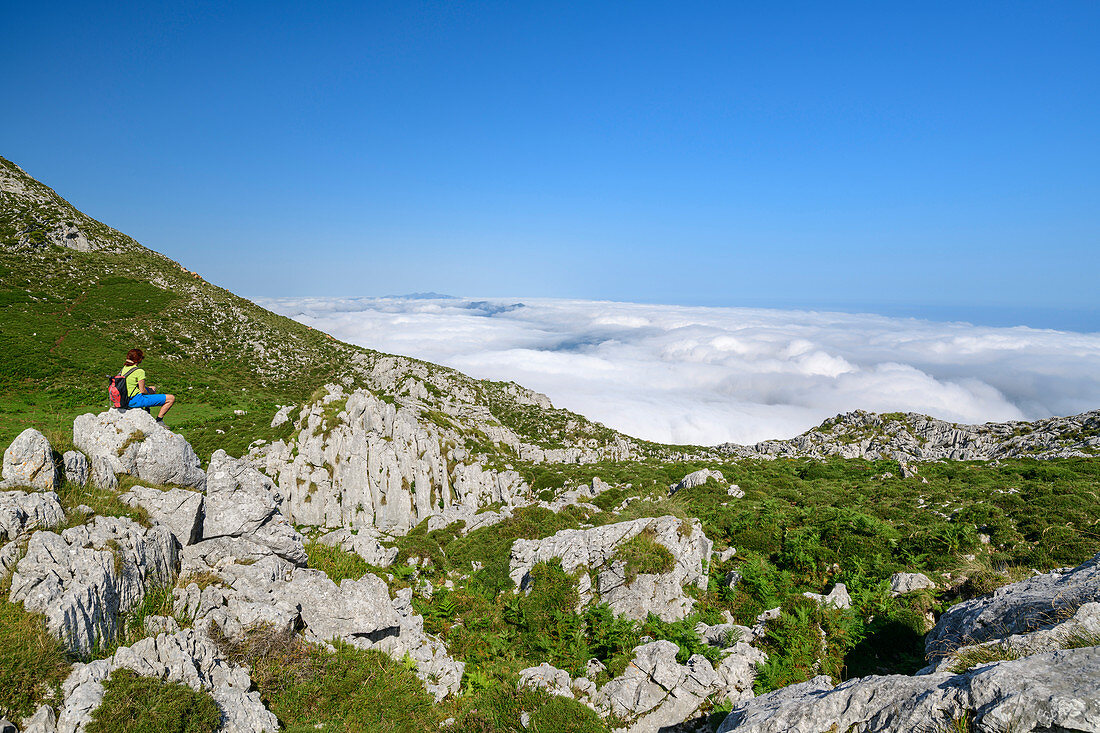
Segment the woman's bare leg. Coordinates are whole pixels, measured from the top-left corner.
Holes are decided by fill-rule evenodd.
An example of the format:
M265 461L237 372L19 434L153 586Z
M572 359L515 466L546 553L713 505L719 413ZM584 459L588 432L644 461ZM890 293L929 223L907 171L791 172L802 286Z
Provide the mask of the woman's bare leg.
M158 419L163 418L172 406L174 404L175 398L172 394L165 395L166 399L165 403L160 410L158 415Z

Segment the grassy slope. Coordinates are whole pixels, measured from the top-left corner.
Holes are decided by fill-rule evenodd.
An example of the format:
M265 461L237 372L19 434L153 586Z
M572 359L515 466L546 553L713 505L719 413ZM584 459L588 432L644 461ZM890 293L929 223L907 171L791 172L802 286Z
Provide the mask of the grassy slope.
M145 367L150 383L181 398L169 420L205 458L218 446L238 455L251 440L271 437L267 426L278 405L304 403L319 386L351 375L355 386L373 387L369 368L386 355L350 345L260 307L204 280L172 261L82 213L1 157L0 176L15 182L18 192L0 190L0 354L0 446L31 425L63 443L76 414L106 409L106 375L117 373L127 350L136 345L146 351ZM432 388L431 400L455 399L483 407L530 442L555 448L589 438L610 443L619 434L566 410L532 408L516 401L512 384L474 380L447 368L397 356L398 368L425 375L444 389ZM45 234L67 223L76 224L99 249L82 253L53 243Z

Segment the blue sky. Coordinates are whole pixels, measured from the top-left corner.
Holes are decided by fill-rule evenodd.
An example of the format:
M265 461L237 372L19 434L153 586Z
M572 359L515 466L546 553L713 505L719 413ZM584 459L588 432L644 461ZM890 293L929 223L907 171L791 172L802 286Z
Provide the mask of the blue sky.
M904 9L888 3L574 3L245 3L5 4L0 151L86 211L236 291L249 296L368 295L423 291L485 296L567 297L690 304L830 308L1100 331L1096 281L1100 264L1100 3L924 3Z

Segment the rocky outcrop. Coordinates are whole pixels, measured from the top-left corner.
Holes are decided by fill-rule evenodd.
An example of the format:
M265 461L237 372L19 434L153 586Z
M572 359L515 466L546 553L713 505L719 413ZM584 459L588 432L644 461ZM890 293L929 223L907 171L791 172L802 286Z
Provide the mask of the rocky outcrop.
M894 413L881 415L862 411L844 413L797 437L781 441L764 441L751 446L727 444L717 447L723 452L739 457L825 457L862 458L870 460L896 460L903 464L913 461L952 460L991 460L1022 457L1048 458L1090 457L1100 454L1100 410L1069 417L1056 417L1030 422L987 423L980 425L963 425L944 421L915 413ZM916 470L907 466L902 473L916 478Z
M931 590L936 588L936 584L924 574L920 573L913 573L899 572L892 575L890 579L890 595L893 596L901 595L919 590Z
M18 435L3 453L1 487L24 487L45 490L54 490L60 487L61 474L54 459L51 445L43 434L32 428L28 428Z
M825 730L855 730L867 733L926 730L938 726L944 729L966 716L978 732L1100 731L1100 646L1044 653L1017 660L988 664L962 674L941 673L911 677L899 675L866 677L850 680L835 688L829 678L822 675L804 683L789 686L736 706L719 729L719 733L769 733L780 730L790 733L819 733Z
M572 680L568 673L547 663L522 670L519 674L519 686L543 689L552 694L579 700L605 717L613 716L627 724L621 730L638 733L670 729L698 716L705 703L735 703L751 698L756 664L767 659L764 654L745 644L737 644L725 650L724 657L716 668L702 655L693 655L683 666L677 662L678 645L666 639L641 645L634 649L634 659L622 675L611 680L599 688L586 676Z
M275 477L284 499L282 509L295 523L334 528L374 527L388 534L402 534L423 520L459 505L476 508L493 502L509 503L530 491L515 471L496 472L469 461L469 452L457 445L463 439L449 419L383 400L367 389L347 393L338 385L326 385L327 395L301 410L295 424L299 433L289 442L280 441L255 449L249 458L270 476Z
M230 638L238 637L257 624L269 624L279 630L299 629L307 640L325 644L337 638L356 647L381 650L400 660L407 655L416 663L419 676L437 700L460 689L464 665L451 659L440 640L424 632L422 617L413 613L410 588L403 590L392 600L385 582L370 573L357 580L345 579L338 585L321 572L297 567L277 555L271 548L240 537L224 537L197 543L181 551L181 575L185 583L188 577L213 577L220 580L201 587L193 581L175 592L175 611L195 618L195 627L206 631L215 622Z
M712 543L703 533L698 520L684 520L671 516L666 517L641 519L582 530L564 530L544 540L518 540L513 544L510 565L510 577L520 589L527 587L532 568L538 563L560 558L564 571L571 574L584 568L596 572L596 586L592 587L587 573L579 577L582 602L597 598L607 603L616 614L642 620L651 612L668 621L684 618L692 609L693 601L683 594L683 586L691 584L705 590ZM641 573L628 580L626 565L617 555L618 548L644 532L652 533L653 540L668 550L673 556L674 566L669 572L658 574Z
M716 470L707 469L703 469L688 474L676 484L670 487L670 495L684 489L694 488L703 485L709 480L713 480L722 486L727 486L727 495L737 498L742 498L745 492L737 486L729 484L722 473Z
M928 659L935 661L961 647L1011 635L1031 632L1051 627L1063 621L1085 603L1100 602L1100 553L1087 562L1077 567L1043 574L999 588L989 595L954 605L942 614L935 627L925 638Z
M95 645L110 643L118 633L118 615L136 606L150 589L170 583L174 577L177 560L176 542L167 528L159 524L147 530L129 519L97 516L90 523L64 530L60 535L49 531L36 531L29 540L26 553L12 577L10 600L23 602L26 609L45 614L47 627L77 654L88 654Z
M167 527L180 545L185 547L201 539L203 522L203 494L193 491L182 489L161 490L149 487L136 486L119 497L122 502L131 506L144 508L153 522Z
M114 671L127 668L141 675L186 685L196 690L205 690L211 693L223 714L222 731L238 733L272 733L280 729L277 718L263 706L258 692L250 692L251 682L247 670L224 659L215 645L192 629L176 630L172 633L162 633L141 640L129 647L121 647L110 657L85 664L77 663L63 685L64 699L57 721L57 733L80 733L90 721L92 713L103 699L105 692L103 684Z
M829 593L824 595L810 592L803 593L803 596L815 601L822 606L832 606L839 609L847 609L851 608L851 598L844 583L837 583Z
M230 457L223 450L217 450L212 456L208 471L202 533L204 539L223 537L238 537L268 547L279 556L298 565L304 565L307 559L303 539L279 509L283 499L273 481L250 465L247 461Z
M87 457L83 453L73 450L71 451L66 451L63 456L64 474L66 480L78 486L82 486L86 485L91 473L90 463Z
M74 423L74 443L91 459L93 480L102 487L110 487L117 474L129 474L145 482L204 489L206 476L194 451L183 437L170 431L142 409L120 410L112 409L97 415L90 413L77 417Z
M0 496L0 544L17 539L34 530L53 527L63 522L65 516L56 493L51 491L45 492L1 491Z

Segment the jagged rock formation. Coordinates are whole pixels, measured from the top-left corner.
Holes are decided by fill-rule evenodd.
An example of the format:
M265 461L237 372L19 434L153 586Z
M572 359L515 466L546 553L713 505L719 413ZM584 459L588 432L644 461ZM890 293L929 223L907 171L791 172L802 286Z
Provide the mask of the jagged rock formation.
M1051 627L1063 621L1085 603L1100 602L1100 553L1085 563L1072 569L1058 570L999 588L991 594L955 605L945 611L925 640L927 657L935 661L961 647L1011 635L1031 632Z
M901 595L918 590L929 589L936 589L936 584L923 573L911 573L899 572L892 575L890 579L890 594L893 596Z
M280 729L277 718L264 707L258 692L249 692L251 682L247 670L226 661L213 643L193 630L175 627L171 633L162 633L141 640L129 647L121 647L110 657L85 664L76 664L63 686L64 698L56 724L56 733L80 733L91 720L91 714L103 699L105 692L103 684L115 669L128 669L142 675L187 685L196 690L204 689L211 692L223 715L222 730L235 733L272 733ZM168 626L175 626L173 619L162 619Z
M4 452L0 487L26 487L52 491L60 486L61 473L54 460L50 443L43 434L31 427L20 433Z
M1100 731L1100 647L1091 647L1038 654L1024 659L988 664L962 674L939 673L912 677L898 675L857 678L835 687L826 675L758 697L735 708L719 728L719 733L769 733L780 730L790 733L817 733L831 729L867 733L926 730L930 726L947 727L964 716L970 716L975 732L988 733L1043 731Z
M634 659L622 675L609 681L599 688L587 677L572 679L568 673L547 663L521 670L518 685L544 689L551 694L578 699L605 717L613 715L627 724L623 731L638 733L670 729L696 717L705 703L736 702L752 698L752 682L755 676L755 665L766 660L766 655L747 644L739 643L724 650L724 657L716 668L702 655L693 655L683 666L677 662L678 645L662 640L640 645L634 649Z
M470 457L455 429L427 421L415 410L384 401L369 391L360 389L348 394L339 385L327 385L328 393L319 401L302 409L295 424L299 431L292 443L282 441L254 450L250 458L277 481L284 498L282 509L297 524L339 528L374 527L389 534L403 534L426 518L459 505L472 509L494 502L509 503L530 491L516 472L488 470L476 463L462 463ZM494 439L520 445L515 436L497 424Z
M537 564L559 558L566 574L584 569L596 572L596 583L594 589L587 573L580 576L579 589L583 604L597 598L606 602L616 614L643 620L650 611L668 622L689 615L694 601L683 594L683 587L689 583L705 590L712 544L702 531L699 520L684 520L671 516L618 523L584 530L564 530L544 540L518 540L513 544L510 565L510 577L520 589L528 587L531 569ZM669 572L658 574L641 573L628 581L625 563L617 557L617 548L644 532L652 532L653 540L673 554L674 566Z
M142 409L121 410L111 409L97 415L89 413L75 419L73 431L75 445L88 455L92 463L93 480L102 487L113 487L117 474L129 474L149 483L164 484L203 489L206 482L206 475L195 452L183 437L170 431Z
M64 513L57 496L53 491L28 493L20 491L0 491L0 577L5 577L14 568L22 553L19 542L35 529L43 529L55 527L64 521Z
M153 522L167 527L181 547L186 546L199 540L202 536L203 506L203 495L199 492L182 489L173 489L165 491L149 487L136 486L119 497L122 502L132 506L145 508Z
M63 455L63 460L65 479L79 486L83 486L87 484L91 472L89 459L84 454L78 451L72 450L67 451Z
M139 603L149 589L170 583L175 574L177 551L175 540L167 528L159 525L146 529L129 519L97 516L87 524L66 529L60 535L49 531L37 531L30 538L26 552L12 577L10 600L21 601L28 610L44 613L49 631L67 643L72 652L87 655L97 643L106 644L114 639L118 631L118 617Z
M986 423L981 425L960 425L913 413L876 414L863 411L844 413L795 438L782 441L764 441L751 446L728 444L717 446L720 451L736 457L838 457L907 461L954 460L990 460L1021 457L1050 458L1091 457L1100 454L1100 410L1069 417L1057 417L1029 422Z
M423 631L423 619L412 611L410 588L392 600L385 582L370 573L357 580L343 580L338 586L321 571L299 568L278 556L271 548L239 537L224 537L195 544L181 550L181 576L186 584L188 578L213 577L217 581L202 588L194 581L175 591L175 610L195 619L195 627L206 632L215 623L232 639L262 623L279 630L299 629L306 639L322 644L338 638L356 647L382 650L401 660L407 653L417 665L418 674L437 700L459 690L464 664L450 659L441 641Z

